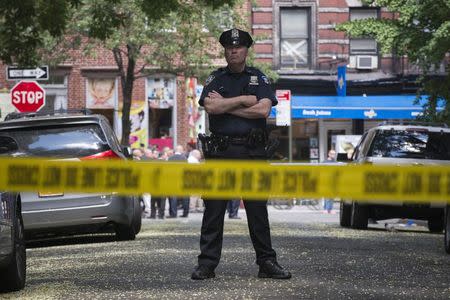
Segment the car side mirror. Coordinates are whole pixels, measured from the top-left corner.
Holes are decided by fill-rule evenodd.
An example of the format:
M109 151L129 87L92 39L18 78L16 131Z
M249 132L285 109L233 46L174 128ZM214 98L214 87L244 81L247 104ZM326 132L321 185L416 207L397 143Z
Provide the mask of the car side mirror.
M122 149L123 154L124 154L127 159L132 159L132 151L130 146L123 146Z

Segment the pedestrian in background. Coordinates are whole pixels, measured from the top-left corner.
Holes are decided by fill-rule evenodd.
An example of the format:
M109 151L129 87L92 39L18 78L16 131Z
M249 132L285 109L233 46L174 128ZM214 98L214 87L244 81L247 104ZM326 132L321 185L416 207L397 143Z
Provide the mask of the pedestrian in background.
M224 159L267 159L266 148L267 144L266 119L271 111L271 107L276 105L277 101L266 76L258 69L246 66L246 58L253 41L249 33L238 29L232 29L222 33L219 40L224 49L225 58L228 65L213 72L207 79L198 104L204 107L209 117L209 129L211 133L210 137L201 136L202 146L207 140L213 147L203 148L205 158ZM201 230L200 245L200 254L198 258L198 264L191 276L195 280L202 280L215 277L214 271L220 260L222 247L224 220L228 199L218 199L212 200L204 199L205 205ZM244 201L250 235L256 254L256 262L259 266L258 277L263 278L290 279L292 275L277 263L276 251L272 248L267 208L267 199Z
M184 213L180 216L183 217L188 217L189 211L189 197L183 196L185 197L180 197L170 196L169 199L169 214L168 218L176 218L178 213L177 214L178 206L178 200L180 200L182 206L183 212ZM184 149L182 145L177 145L174 154L168 158L168 161L182 161L186 162L188 160L187 159L184 153Z
M190 198L189 207L189 211L192 212L203 212L203 202L200 196L196 195L191 195ZM202 156L200 151L196 149L194 149L189 153L188 160L187 158L188 163L192 163L196 164L201 162Z
M132 150L133 161L134 160L141 160L141 159L143 155L143 153L141 149L140 148L136 148Z
M238 216L239 206L240 208L241 199L236 199L234 200L230 200L228 201L227 210L228 211L229 219L242 219Z
M156 218L156 213L158 213L158 218L160 219L164 219L165 217L164 213L165 213L166 200L166 196L152 196L151 199L151 211L150 218ZM156 160L167 160L163 155L159 155L159 158L158 156L158 152L156 149L156 154L154 150L153 153L155 153L154 158Z
M328 199L324 198L323 201L323 203L324 213L328 213L329 214L334 213L333 209L334 201L333 199ZM327 158L325 161L326 162L335 162L336 160L336 152L334 149L330 149L332 150L329 150Z
M150 218L151 218L152 214L151 213L151 194L147 193L143 193L141 197L144 204L144 208L143 217ZM144 148L143 155L140 160L144 162L146 161L150 161L154 160L154 156L152 150L148 148ZM155 214L156 216L156 211Z

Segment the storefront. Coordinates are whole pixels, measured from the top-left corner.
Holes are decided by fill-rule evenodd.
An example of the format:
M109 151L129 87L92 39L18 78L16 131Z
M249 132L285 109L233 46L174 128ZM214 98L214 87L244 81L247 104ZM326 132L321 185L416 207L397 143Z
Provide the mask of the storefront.
M292 154L293 160L302 161L323 161L326 157L327 152L333 147L333 136L340 135L354 135L354 120L363 120L364 131L386 120L411 120L421 115L426 98L422 97L416 104L416 95L349 96L344 97L334 96L305 96L293 95L291 101L292 133L293 145ZM288 129L279 127L274 130L281 140L281 146L280 150L283 156L288 157ZM275 124L276 110L272 109L269 124Z

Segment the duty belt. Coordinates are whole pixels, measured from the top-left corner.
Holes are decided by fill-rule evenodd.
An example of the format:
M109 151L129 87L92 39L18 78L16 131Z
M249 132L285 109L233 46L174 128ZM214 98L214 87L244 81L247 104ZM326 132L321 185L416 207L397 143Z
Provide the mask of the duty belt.
M232 144L242 145L247 144L248 140L248 136L240 137L238 137L228 136L228 141Z

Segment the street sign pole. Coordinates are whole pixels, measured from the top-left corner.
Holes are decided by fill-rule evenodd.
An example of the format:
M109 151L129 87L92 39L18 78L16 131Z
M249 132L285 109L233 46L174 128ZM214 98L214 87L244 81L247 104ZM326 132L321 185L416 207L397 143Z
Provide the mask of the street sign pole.
M290 120L290 124L288 128L289 150L289 162L292 162L293 158L292 152L293 146L293 140L292 123L292 102L290 99L289 104L289 109L291 113L289 114Z
M292 113L291 115L292 110L291 91L289 90L276 90L276 95L278 102L276 113L276 126L288 126L288 132L289 146L288 152L289 162L292 162L292 148L293 144L292 129Z

